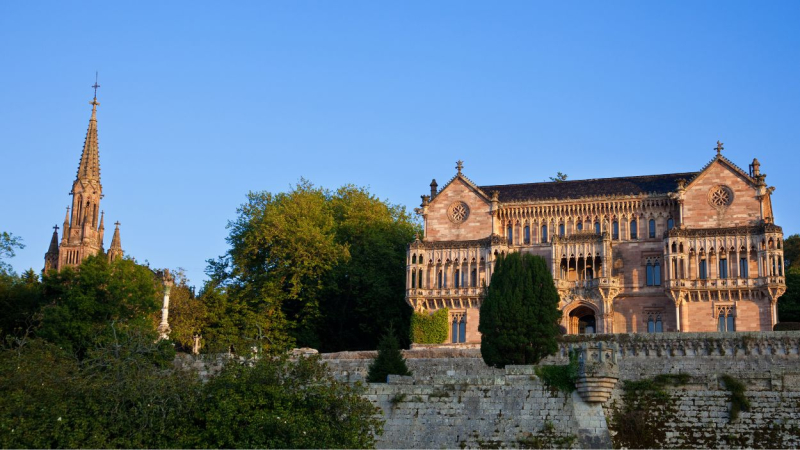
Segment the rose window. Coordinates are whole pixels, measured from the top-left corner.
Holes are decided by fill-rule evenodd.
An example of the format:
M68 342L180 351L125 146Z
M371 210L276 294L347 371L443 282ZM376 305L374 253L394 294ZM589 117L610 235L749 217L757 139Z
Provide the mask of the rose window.
M716 186L709 191L708 201L711 205L717 208L724 208L728 206L732 203L733 199L733 193L731 189L726 186Z
M469 213L469 208L467 204L459 201L452 204L449 208L448 215L451 221L455 223L461 223L467 220Z

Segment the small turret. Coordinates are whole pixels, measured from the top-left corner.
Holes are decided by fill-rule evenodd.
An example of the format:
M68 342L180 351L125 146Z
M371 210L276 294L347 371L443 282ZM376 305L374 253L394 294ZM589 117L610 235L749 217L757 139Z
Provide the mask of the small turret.
M101 216L99 225L98 230L98 244L101 250L103 249L104 233L104 211L101 211Z
M109 262L112 262L123 257L123 251L121 247L120 231L119 230L120 222L116 221L115 224L115 229L110 246L108 253Z
M53 227L54 230L48 250L45 255L45 264L44 271L46 272L52 269L58 269L59 248L58 239L58 231L59 227L57 225Z
M435 198L437 193L438 188L438 184L435 179L433 179L430 185L430 198L431 200Z
M754 178L758 177L760 174L760 163L755 157L752 162L749 166L749 175Z

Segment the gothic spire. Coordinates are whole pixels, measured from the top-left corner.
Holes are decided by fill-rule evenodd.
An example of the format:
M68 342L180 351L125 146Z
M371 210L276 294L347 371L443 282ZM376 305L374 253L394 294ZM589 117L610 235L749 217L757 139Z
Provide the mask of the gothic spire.
M78 180L84 179L100 181L100 170L97 125L96 113L98 104L96 97L89 103L93 106L91 116L80 161L77 176Z
M58 254L58 231L59 227L57 225L53 227L54 231L52 236L51 241L47 254L54 254L57 258Z
M108 253L109 263L119 259L123 256L123 251L121 247L120 233L119 228L120 223L118 220L115 224L115 229L109 249Z

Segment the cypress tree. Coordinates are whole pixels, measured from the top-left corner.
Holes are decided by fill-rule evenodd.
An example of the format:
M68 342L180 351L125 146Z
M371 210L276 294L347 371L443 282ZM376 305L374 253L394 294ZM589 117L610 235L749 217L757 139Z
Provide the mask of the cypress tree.
M556 338L559 334L558 322L562 312L558 309L559 297L550 272L544 259L538 256L527 254L512 253L497 260L490 284L480 310L481 354L487 365L501 368L508 364L534 364L557 350Z
M407 376L411 374L406 365L406 362L401 352L398 340L395 334L393 326L390 326L387 332L380 341L378 345L378 350L376 359L370 364L367 379L368 382L376 382L385 383L387 380L387 376L391 374Z

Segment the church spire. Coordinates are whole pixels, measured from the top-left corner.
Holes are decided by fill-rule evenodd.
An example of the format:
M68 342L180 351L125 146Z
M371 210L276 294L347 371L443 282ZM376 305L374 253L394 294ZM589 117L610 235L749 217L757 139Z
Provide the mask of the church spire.
M92 112L79 165L77 176L77 180L89 180L100 181L100 170L97 125L97 107L99 104L95 96L90 103L92 106Z

